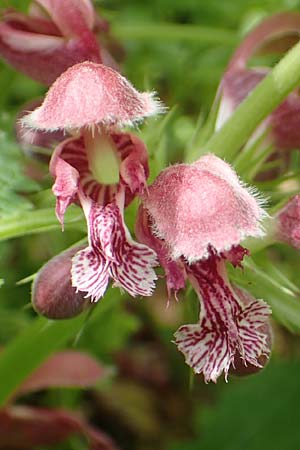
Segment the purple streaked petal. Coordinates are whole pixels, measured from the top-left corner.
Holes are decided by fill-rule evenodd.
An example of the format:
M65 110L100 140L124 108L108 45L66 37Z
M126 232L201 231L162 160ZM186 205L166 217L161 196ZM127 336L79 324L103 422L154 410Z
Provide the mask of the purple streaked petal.
M120 264L112 263L110 268L111 276L115 281L114 285L125 289L131 296L151 296L155 287L155 281L157 277L153 268L158 264L155 252L146 246L133 241L129 235L123 237L124 241L122 247L122 251L120 254ZM123 233L123 229L119 231Z
M105 205L113 201L118 190L118 184L111 184L107 185L99 183L95 178L92 172L88 159L84 138L82 136L78 138L70 138L65 140L56 150L51 162L50 169L53 176L55 176L55 166L58 156L71 166L78 171L80 178L80 185L85 196L90 198L101 205ZM148 163L148 159L146 147L140 139L129 133L113 133L111 137L119 154L121 162L120 172L122 185L126 187L125 205L130 204L137 192L141 192L146 182L146 178L149 174Z
M91 297L91 301L96 301L104 295L109 281L108 262L99 252L95 252L93 248L89 247L78 252L72 259L72 267L71 271L72 277L72 283L73 287L77 288L77 291L87 292L86 297Z
M123 220L123 216L117 203L110 203L106 206L102 206L81 194L80 199L88 223L90 247L77 254L73 260L72 274L73 284L77 289L86 291L95 301L104 294L106 286L101 283L101 290L93 286L97 285L98 279L97 273L105 271L105 277L109 275L115 281L114 285L125 289L130 295L134 296L138 295L147 296L151 295L155 286L156 275L153 267L157 265L157 261L155 252L146 246L133 241L127 228Z
M216 382L218 377L224 372L226 378L230 367L234 360L234 347L230 346L230 342L226 334L218 332L214 329L213 325L209 326L205 321L200 324L186 325L179 328L175 335L175 341L179 349L185 356L187 364L193 368L196 374L203 373L204 377L206 383L210 381Z
M240 314L238 315L237 319L239 330L239 334L242 342L244 354L242 358L247 366L248 363L258 367L262 366L258 358L263 355L268 357L270 353L270 337L264 328L271 313L270 307L262 300L253 299L247 292L239 288L234 287L235 292L243 303L244 307Z
M244 365L250 364L261 368L260 357L269 355L270 351L269 335L266 331L266 326L271 312L269 307L261 300L256 300L244 291L236 287L232 288L227 280L224 262L212 255L207 261L192 265L187 268L189 279L198 293L201 304L200 320L198 324L182 326L175 334L175 342L180 350L185 356L186 362L194 369L195 373L203 373L205 382L211 381L216 382L217 378L224 372L226 381L231 364L233 366L237 354L239 355Z

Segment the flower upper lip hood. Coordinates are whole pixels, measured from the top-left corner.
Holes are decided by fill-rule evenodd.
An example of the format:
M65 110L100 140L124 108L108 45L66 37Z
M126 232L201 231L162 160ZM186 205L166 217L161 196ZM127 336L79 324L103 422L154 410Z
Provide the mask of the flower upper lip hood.
M149 188L148 193L144 193L143 200L144 206L152 219L154 234L165 241L170 250L170 255L174 260L182 256L190 263L209 257L210 247L219 254L237 245L247 236L260 236L264 233L258 223L265 213L256 198L248 192L229 165L213 154L207 154L192 164L181 164L170 167L163 171Z
M48 92L42 105L23 119L23 124L34 128L52 131L60 129L75 129L99 126L120 128L140 121L145 117L153 115L161 111L161 105L154 97L154 93L140 93L122 76L114 70L104 65L86 61L70 68L59 77Z
M39 82L48 85L54 82L57 77L69 67L79 62L90 60L99 63L107 59L105 51L103 54L94 33L100 30L106 32L105 27L101 27L101 23L96 16L92 3L88 0L34 0L31 4L28 16L11 9L4 11L0 23L0 55L14 67Z

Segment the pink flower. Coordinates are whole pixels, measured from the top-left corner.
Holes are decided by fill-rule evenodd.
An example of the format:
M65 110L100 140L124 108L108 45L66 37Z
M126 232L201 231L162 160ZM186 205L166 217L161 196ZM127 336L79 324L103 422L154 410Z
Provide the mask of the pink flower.
M298 250L300 249L300 196L296 195L289 200L285 206L278 211L275 217L275 232L277 239L293 247Z
M123 211L136 195L143 192L148 174L148 158L146 148L142 141L132 134L118 131L124 126L139 122L145 117L159 112L160 106L151 93L138 93L129 82L117 72L103 65L86 62L74 66L60 76L50 89L42 105L24 118L23 123L32 127L49 131L64 130L77 135L60 143L53 154L50 164L50 170L55 180L53 191L57 199L56 206L56 214L62 225L65 211L72 202L82 205L87 222L88 228L89 246L75 254L72 263L72 285L95 301L104 295L110 278L114 280L114 285L123 288L133 296L139 295L148 296L152 293L156 277L153 267L157 264L155 251L133 240L124 222Z
M143 195L143 207L148 216L150 226L148 230L167 252L169 257L167 268L171 261L176 264L176 270L181 270L191 283L198 294L201 307L199 323L182 326L175 334L175 341L180 351L184 353L187 363L198 373L203 373L205 381L216 381L223 371L226 377L238 354L244 365L260 366L261 355L269 355L270 351L264 327L270 314L270 309L263 301L251 298L236 287L231 286L226 273L226 259L235 266L240 265L246 250L239 245L242 240L249 236L260 237L263 233L259 222L265 214L252 192L243 185L229 165L210 153L191 165L181 164L166 168ZM137 235L143 240L143 236L148 235L145 231ZM145 227L145 214L138 219L143 218ZM138 223L137 230L142 227Z
M4 11L0 25L0 55L15 68L32 78L44 84L49 85L63 72L69 67L77 63L87 60L106 63L110 64L111 59L105 49L100 48L95 35L96 31L107 31L107 25L96 16L91 0L34 0L31 4L28 16L11 9Z
M221 99L219 112L216 123L216 128L219 129L243 100L247 97L256 86L268 73L270 69L267 67L253 67L249 68L248 64L251 57L256 54L261 50L272 51L282 51L286 44L285 37L299 39L300 19L300 13L282 13L274 15L263 21L248 34L237 49L230 61L220 85L220 89ZM276 150L292 150L296 148L300 148L300 132L298 124L300 119L300 104L298 92L296 91L290 94L281 104L264 122L262 126L264 132L270 126L270 136Z

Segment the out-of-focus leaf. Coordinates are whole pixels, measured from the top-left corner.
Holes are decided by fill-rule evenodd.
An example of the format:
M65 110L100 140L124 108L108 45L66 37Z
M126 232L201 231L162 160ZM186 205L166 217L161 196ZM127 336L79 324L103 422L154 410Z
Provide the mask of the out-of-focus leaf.
M262 298L271 306L273 315L280 323L293 332L300 332L300 292L291 289L291 282L284 283L283 275L279 280L277 275L272 270L270 261L268 264L265 257L259 266L253 259L248 258L243 262L244 270L234 269L229 268L231 274L231 278L251 292L257 298Z
M36 319L3 350L0 355L0 378L6 382L0 384L0 405L4 405L9 398L13 395L25 378L26 378L50 355L78 332L84 320L83 316L80 316L75 319L66 321L58 321L54 322L41 318Z
M91 450L117 450L117 448L109 437L100 431L88 425L81 419L74 414L65 410L33 408L25 406L14 406L0 412L0 449L7 450L14 449L23 450L31 450L38 446L56 444L64 440L74 434L83 434L89 441Z
M95 359L85 353L73 350L69 350L56 353L43 363L37 370L32 373L28 379L24 382L19 390L19 393L25 393L51 387L75 387L86 388L94 385L104 376L106 372L103 366Z
M299 381L300 365L299 361L287 363L273 363L258 375L237 381L231 378L225 389L221 391L221 395L214 407L208 408L203 407L199 410L195 428L198 436L196 440L171 446L168 450L197 450L201 449L210 450L220 449L225 450L267 450L271 449L276 450L282 449L293 450L299 447L300 439L299 416L299 407L300 385Z
M5 216L17 211L22 211L30 209L32 206L31 202L26 198L25 193L37 191L39 187L38 183L31 179L25 175L25 165L23 156L18 146L11 135L10 131L11 125L14 119L12 115L3 112L0 116L0 168L1 166L0 177L1 190L0 197L0 216Z
M0 383L0 406L4 405L18 389L26 378L36 369L52 354L80 332L86 329L100 318L106 311L115 306L116 302L119 298L119 292L116 288L114 291L109 290L104 298L98 306L97 309L91 317L89 322L85 322L86 315L83 314L73 319L58 321L50 321L43 318L37 318L5 348L0 355L0 380L6 380L5 383Z
M62 228L56 217L54 208L45 208L43 209L23 212L14 214L0 219L0 241L25 235L39 233ZM83 218L83 214L81 210L75 206L74 207L70 206L65 216L65 224L81 228L80 224Z
M9 309L1 304L0 309L0 346L5 346L8 341L12 339L20 332L25 329L29 322L29 319L24 310L17 310Z
M88 322L82 337L79 342L78 346L83 349L88 347L92 353L96 355L102 360L110 362L112 354L124 347L132 334L138 330L140 323L137 317L126 311L124 307L125 299L121 299L113 308L108 309L100 315L99 313L97 320L93 320L93 315L90 322ZM100 303L97 308L104 306ZM116 292L116 293L120 298L120 293ZM128 299L128 302L136 300Z

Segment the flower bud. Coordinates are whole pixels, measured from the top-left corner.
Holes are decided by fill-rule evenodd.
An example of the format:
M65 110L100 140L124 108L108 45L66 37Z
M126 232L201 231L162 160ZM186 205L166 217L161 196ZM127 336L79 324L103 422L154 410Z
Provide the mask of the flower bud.
M83 292L77 292L71 283L71 272L72 258L82 247L73 247L56 256L46 263L38 273L33 283L32 290L32 304L37 313L45 316L50 319L66 319L74 317L80 314L90 303Z

